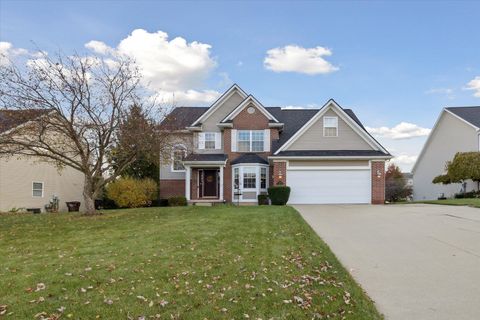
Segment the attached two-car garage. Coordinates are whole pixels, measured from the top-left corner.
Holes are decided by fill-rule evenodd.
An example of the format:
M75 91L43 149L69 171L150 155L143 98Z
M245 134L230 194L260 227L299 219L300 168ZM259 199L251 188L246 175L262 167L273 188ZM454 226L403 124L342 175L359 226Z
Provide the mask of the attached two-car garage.
M371 203L371 172L370 167L365 165L352 167L324 166L320 167L299 165L301 166L290 166L287 170L287 184L291 189L289 204L366 204Z

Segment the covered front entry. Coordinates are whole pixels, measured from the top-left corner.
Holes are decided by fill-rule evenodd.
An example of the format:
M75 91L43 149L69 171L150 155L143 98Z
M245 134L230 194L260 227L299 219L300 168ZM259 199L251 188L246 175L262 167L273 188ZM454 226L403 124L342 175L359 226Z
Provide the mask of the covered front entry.
M219 177L219 169L198 169L198 196L200 199L205 198L214 198L218 199L220 186L219 185L220 180Z

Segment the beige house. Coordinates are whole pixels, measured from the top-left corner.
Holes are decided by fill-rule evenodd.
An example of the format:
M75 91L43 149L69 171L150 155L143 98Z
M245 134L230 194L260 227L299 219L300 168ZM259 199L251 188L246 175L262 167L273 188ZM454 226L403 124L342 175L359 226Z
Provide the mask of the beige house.
M446 162L452 160L454 156L457 152L462 152L479 151L480 141L480 107L451 107L443 109L422 150L412 170L413 176L413 200L429 200L436 199L441 196L449 197L453 197L455 193L461 192L463 187L466 187L466 191L477 190L477 183L470 181L464 186L458 183L449 185L433 184L432 181L436 176L446 173Z
M43 212L45 211L45 205L49 204L50 200L55 196L59 198L59 211L67 211L65 202L70 201L82 201L83 181L83 173L68 167L58 170L55 165L39 161L39 159L25 157L21 158L20 157L0 157L0 212L10 211L16 209L26 210L39 209ZM17 126L27 124L33 115L38 117L39 113L24 111L0 110L0 135ZM26 115L21 117L22 112Z
M256 204L259 195L266 194L269 186L288 185L291 189L289 204L384 203L384 164L391 156L366 130L352 110L343 108L332 99L326 102L322 108L289 110L276 107L266 107L252 95L247 93L235 84L208 108L196 107L180 107L173 110L162 124L163 128L171 132L171 136L175 141L170 160L160 164L160 197L185 196L190 203L215 202L229 202L241 204Z

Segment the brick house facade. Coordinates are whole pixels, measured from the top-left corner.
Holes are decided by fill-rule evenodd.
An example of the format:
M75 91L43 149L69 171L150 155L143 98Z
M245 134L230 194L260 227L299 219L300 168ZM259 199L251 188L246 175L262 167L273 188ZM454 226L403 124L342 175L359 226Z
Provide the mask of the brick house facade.
M257 195L267 193L268 186L287 185L292 188L290 203L368 203L379 204L384 202L385 184L385 163L391 156L380 144L371 137L351 110L342 108L331 99L323 108L316 110L286 110L279 108L266 108L252 96L247 94L235 84L208 108L175 108L162 125L172 132L172 138L177 134L189 134L193 137L191 145L173 146L171 162L160 167L160 197L165 198L172 196L185 195L190 202L228 202L257 203Z

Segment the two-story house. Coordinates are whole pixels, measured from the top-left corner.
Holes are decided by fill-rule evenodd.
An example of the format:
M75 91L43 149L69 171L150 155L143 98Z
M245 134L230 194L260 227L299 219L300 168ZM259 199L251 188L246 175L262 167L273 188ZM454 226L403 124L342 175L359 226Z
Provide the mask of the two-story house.
M360 121L351 110L340 107L334 100L329 100L321 109L282 109L278 107L265 107L254 97L246 93L238 85L234 85L208 108L192 107L176 107L162 123L163 129L171 131L173 143L171 160L161 163L160 176L160 196L164 198L183 195L191 202L222 202L257 203L257 195L267 193L267 187L274 185L287 185L291 187L290 204L345 203L384 203L384 177L385 161L392 157L365 129Z

